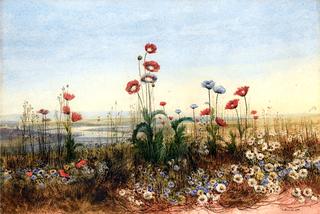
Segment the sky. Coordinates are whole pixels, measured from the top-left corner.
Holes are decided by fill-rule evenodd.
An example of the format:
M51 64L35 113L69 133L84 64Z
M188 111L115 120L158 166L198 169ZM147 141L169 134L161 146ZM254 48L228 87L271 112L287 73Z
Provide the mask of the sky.
M227 93L220 98L220 110L228 100L234 98L233 94L238 86L250 85L248 96L250 107L261 111L270 106L273 112L286 113L320 113L320 3L316 0L269 1L239 0L194 1L162 0L148 1L74 0L64 1L60 0L24 1L2 0L1 4L2 56L1 115L21 113L23 101L28 100L36 109L45 108L53 111L58 108L57 96L63 85L70 84L70 90L77 96L71 105L74 110L82 112L92 112L109 111L117 100L118 109L125 111L129 110L129 106L137 103L137 97L126 93L124 89L128 81L138 79L137 56L144 53L144 45L150 41L158 46L157 54L150 55L150 59L158 61L161 66L155 91L155 103L166 100L169 113L180 107L187 115L190 103L196 103L202 108L207 98L207 93L200 85L202 81L212 79L218 84L226 87Z

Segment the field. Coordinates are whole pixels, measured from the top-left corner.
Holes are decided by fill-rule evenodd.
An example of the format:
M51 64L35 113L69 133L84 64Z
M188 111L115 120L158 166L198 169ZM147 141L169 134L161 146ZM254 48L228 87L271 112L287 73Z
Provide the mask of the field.
M76 96L70 92L71 87L65 85L58 98L60 109L49 119L49 110L43 109L34 111L29 103L24 104L21 119L17 124L18 128L1 128L2 133L9 137L1 141L1 213L125 213L210 212L231 212L241 210L245 212L266 212L263 207L276 205L279 212L288 210L301 212L308 205L308 213L316 213L319 208L320 184L320 115L284 116L257 111L250 108L246 98L250 93L249 86L238 87L234 94L235 98L226 103L219 103L219 97L224 96L226 89L211 80L205 80L200 84L208 97L204 109L200 110L197 104L190 104L190 112L182 114L181 110L177 109L172 117L166 110L167 102L153 103L157 78L155 74L160 68L158 63L148 59L156 50L155 44L147 44L145 48L146 54L138 57L139 68L138 79L128 82L125 91L131 96L137 96L138 103L126 118L119 113L111 113L105 118L98 118L94 120L85 120L80 113L72 111L72 101ZM99 139L91 143L82 140L77 131L84 127L95 135L87 138Z

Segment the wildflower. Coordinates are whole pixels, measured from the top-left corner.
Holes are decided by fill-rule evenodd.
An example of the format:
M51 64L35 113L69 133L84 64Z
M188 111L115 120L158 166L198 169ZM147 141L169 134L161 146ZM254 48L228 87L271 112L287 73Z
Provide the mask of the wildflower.
M181 168L177 165L174 165L173 169L176 171L179 171L180 169Z
M137 57L138 61L140 61L144 58L140 55Z
M157 80L157 76L153 74L149 73L150 74L145 74L141 77L141 81L145 83L155 83Z
M134 202L135 201L134 196L129 196L128 199L129 202Z
M239 184L241 184L243 182L243 178L241 174L236 174L235 176L234 174L233 181Z
M264 151L268 149L268 145L265 141L262 145L261 150Z
M186 197L182 195L179 195L178 197L178 201L180 205L184 205L186 201Z
M124 195L125 197L126 191L123 189L122 189L119 191L119 195L123 197Z
M70 113L70 107L68 106L63 106L62 110L64 114L65 114L69 115Z
M58 170L59 175L62 177L70 178L68 177L70 177L68 173L67 173L62 169L60 170Z
M303 195L307 197L311 197L313 194L313 192L311 188L305 188L303 191Z
M265 191L265 187L261 185L255 185L254 188L255 192L260 193L266 192Z
M153 199L153 192L145 191L143 194L144 199L149 200Z
M80 160L79 162L75 164L75 167L79 169L80 168L81 168L87 164L87 161L85 160Z
M298 200L300 203L304 203L305 202L305 198L302 196L301 195L298 199Z
M257 114L257 111L256 110L252 110L251 113L253 115Z
M37 178L37 176L35 175L33 175L29 178L33 181L35 181Z
M26 176L30 177L34 174L30 171L28 171L27 173L26 171Z
M248 185L251 187L253 187L257 185L257 183L256 179L252 178L251 178L249 179L248 180Z
M175 112L175 113L180 114L182 111L180 109L176 109Z
M130 94L133 94L139 92L140 88L140 84L138 80L133 80L128 82L125 90Z
M169 181L168 184L169 189L170 188L174 188L175 185L173 181Z
M47 115L49 112L49 111L45 109L41 109L38 111L36 112L39 113L43 115Z
M247 159L252 160L255 156L253 152L249 150L245 153L247 158Z
M173 116L169 116L169 120L173 120L174 117Z
M158 72L160 69L160 65L155 61L146 61L145 63L144 61L143 67L144 65L145 69L151 72Z
M269 163L267 163L264 167L264 169L268 172L270 172L274 170L274 168L273 164Z
M264 158L264 154L260 153L259 153L256 155L258 160L263 160Z
M299 172L298 171L300 177L302 178L306 178L308 174L308 173L307 169L300 169Z
M253 118L255 120L257 120L259 117L260 116L254 115Z
M316 196L311 196L311 200L314 201L318 201L318 197Z
M195 109L199 107L198 106L197 104L191 104L190 107L191 109Z
M250 146L254 144L255 142L255 138L254 137L250 137L247 141L247 144Z
M213 87L213 91L218 94L223 94L227 91L226 90L223 86L219 85L220 86L215 86Z
M294 170L291 170L289 173L289 177L290 177L295 180L297 180L299 178L299 174Z
M200 205L205 205L208 201L208 199L206 195L202 194L201 196L200 194L197 200L197 201L199 204Z
M147 140L147 135L143 132L138 132L136 136L137 139L143 141Z
M239 87L234 94L235 95L242 96L242 97L246 96L247 92L248 94L249 86L242 86L244 87Z
M257 180L262 180L264 177L264 173L262 171L258 171L255 176Z
M211 110L208 108L205 109L200 112L200 116L204 116L209 115L211 114Z
M72 122L76 122L81 120L82 118L81 114L74 112L72 112L71 118Z
M233 99L235 100L231 100L226 104L225 109L233 109L237 108L239 100L240 99Z
M301 195L301 189L299 188L296 188L292 189L292 190L291 194L295 197L300 197Z
M226 127L227 125L227 124L222 118L216 117L215 121L218 125L222 127Z
M276 172L270 172L269 175L270 179L275 180L279 177L278 176Z
M167 103L163 101L162 101L159 103L161 104L159 105L164 107Z
M226 185L222 183L218 183L220 184L217 184L216 189L217 192L222 193L226 191Z
M235 174L236 173L238 172L238 166L234 164L233 164L229 167L231 168L231 172Z
M145 51L150 54L156 53L157 48L155 44L149 43L148 42L145 46Z
M214 87L215 83L213 80L206 80L201 83L202 87L207 89L210 90Z
M67 93L69 92L64 92L63 94L63 98L68 101L70 101L75 98L75 95L73 94Z
M140 206L144 204L141 200L135 200L135 204L138 206Z

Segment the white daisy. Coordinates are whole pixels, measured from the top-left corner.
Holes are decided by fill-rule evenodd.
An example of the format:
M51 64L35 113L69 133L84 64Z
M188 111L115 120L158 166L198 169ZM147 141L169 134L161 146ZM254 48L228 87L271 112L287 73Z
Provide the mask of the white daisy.
M291 170L289 173L289 177L295 180L297 180L299 178L299 174L294 170Z
M249 150L246 152L246 157L247 159L252 160L255 156L253 152Z
M311 188L305 188L303 191L303 195L307 197L311 197L313 194L313 192Z
M305 202L305 198L303 196L299 196L298 200L300 203L304 203Z
M257 185L257 183L256 179L252 178L251 178L249 179L248 180L248 185L251 187L253 187Z
M236 174L235 176L234 174L233 181L239 184L241 184L243 182L243 178L241 174Z
M220 193L222 193L226 191L226 185L222 183L219 183L216 187L216 191Z
M273 164L269 163L267 163L266 165L265 163L264 169L268 172L270 172L274 170L274 168Z
M149 191L145 191L143 194L144 199L149 200L153 199L153 193Z
M291 194L295 197L300 197L301 195L301 189L299 188L296 188L292 189L292 190Z
M124 189L121 189L119 192L120 197L121 196L125 196L126 192Z
M313 201L318 201L318 197L316 196L312 196L311 199Z
M199 196L197 200L197 201L199 204L200 205L205 205L208 201L208 199L206 195L204 194L203 194Z
M300 169L299 172L298 171L300 177L302 178L306 178L308 174L308 173L307 169Z
M258 153L257 156L258 161L259 160L263 160L264 159L264 155L262 153Z

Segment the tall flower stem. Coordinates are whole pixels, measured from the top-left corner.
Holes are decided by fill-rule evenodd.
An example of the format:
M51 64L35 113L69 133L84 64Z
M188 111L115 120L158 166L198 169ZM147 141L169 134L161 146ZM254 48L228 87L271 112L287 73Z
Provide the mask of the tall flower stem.
M215 113L215 118L217 118L217 115L218 111L217 113L218 109L218 95L220 94L217 94L216 97L216 107L215 111L216 115Z
M197 137L196 128L196 120L195 115L195 111L193 108L193 113L194 127L194 133L195 139Z
M248 121L247 123L248 117L247 118L248 113L248 109L246 97L244 95L245 107L245 113L246 111L245 120L245 130L247 130L248 126Z
M140 81L142 77L141 68L141 60L138 60L138 67L140 79ZM142 101L144 104L144 98L143 93L144 95L144 91L143 87L141 87L142 95ZM143 104L142 107L143 109Z
M240 119L239 114L237 109L235 109L236 111L237 116L238 128L240 136L240 139L242 139L242 132L240 123Z

